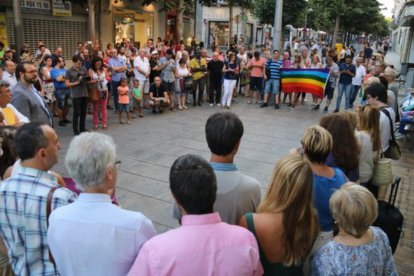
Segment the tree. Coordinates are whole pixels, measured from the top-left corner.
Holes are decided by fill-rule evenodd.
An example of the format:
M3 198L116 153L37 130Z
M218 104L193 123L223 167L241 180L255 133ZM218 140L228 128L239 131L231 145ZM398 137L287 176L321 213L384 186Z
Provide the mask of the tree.
M282 25L284 26L290 24L294 26L299 26L304 25L304 13L306 10L307 5L305 0L291 0L283 2L283 12ZM269 24L273 25L274 16L275 8L276 3L275 0L256 0L252 8L252 12L254 16L258 19L261 24Z

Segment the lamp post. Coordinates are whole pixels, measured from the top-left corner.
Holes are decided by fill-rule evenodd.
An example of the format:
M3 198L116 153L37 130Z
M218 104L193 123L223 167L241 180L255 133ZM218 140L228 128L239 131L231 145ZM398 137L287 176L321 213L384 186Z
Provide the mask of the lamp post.
M282 24L283 4L283 0L276 0L275 7L275 11L274 22L273 27L274 25L274 31L272 45L274 50L282 50L281 39L282 41Z
M313 10L314 9L310 8L306 10L305 17L305 24L303 32L303 38L304 42L306 40L307 26L308 13L313 12Z

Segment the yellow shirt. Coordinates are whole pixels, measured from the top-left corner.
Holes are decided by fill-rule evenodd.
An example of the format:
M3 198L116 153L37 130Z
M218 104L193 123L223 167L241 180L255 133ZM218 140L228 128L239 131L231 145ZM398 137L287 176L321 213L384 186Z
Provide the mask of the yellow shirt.
M200 64L199 61L195 59L197 58L193 58L190 62L189 66L191 69L204 67L207 68L207 63L205 58L200 58ZM201 78L204 77L204 73L203 71L200 71L192 73L193 79L196 80Z
M1 111L2 112L4 116L4 120L8 126L13 126L17 124L18 120L16 115L13 110L9 107L4 107L6 108L2 108Z

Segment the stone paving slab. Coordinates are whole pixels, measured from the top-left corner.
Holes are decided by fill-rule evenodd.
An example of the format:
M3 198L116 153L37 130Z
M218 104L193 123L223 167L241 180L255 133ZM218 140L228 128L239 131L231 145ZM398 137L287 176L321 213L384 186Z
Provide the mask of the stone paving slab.
M117 146L117 158L122 161L118 175L118 187L116 193L122 208L139 211L152 220L158 232L161 233L178 226L177 222L171 218L171 211L173 200L169 190L168 180L169 170L175 159L181 155L189 153L198 154L207 159L210 155L204 134L204 127L208 116L223 109L205 104L201 107L191 107L185 111L166 112L162 114L151 114L147 109L144 118L133 119L132 126L117 124L118 120L113 111L109 111L109 129L101 132L112 136ZM306 127L313 124L317 124L324 113L311 111L311 98L308 94L306 105L289 108L283 105L280 110L276 110L271 106L260 109L258 104L247 105L245 99L241 97L236 98L237 104L232 105L232 110L240 117L244 124L245 131L238 154L235 161L241 171L259 180L262 188L262 196L265 192L275 163L292 148L300 147L300 139ZM394 164L394 173L403 177L401 188L396 203L406 218L404 225L403 235L396 253L395 257L400 275L413 275L414 263L413 224L414 220L412 203L414 199L412 187L414 174L413 170L414 158L413 154L405 150L402 159ZM64 128L56 126L63 147L60 153L60 163L53 169L67 177L63 162L65 154L72 136L71 125ZM90 114L87 118L87 127L92 127Z

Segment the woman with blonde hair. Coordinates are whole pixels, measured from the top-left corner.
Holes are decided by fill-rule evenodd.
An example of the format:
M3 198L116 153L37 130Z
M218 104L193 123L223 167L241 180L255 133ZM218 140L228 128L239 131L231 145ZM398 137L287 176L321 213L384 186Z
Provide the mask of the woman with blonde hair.
M371 183L371 179L374 171L374 162L376 158L378 158L381 151L381 141L379 120L380 116L379 110L375 107L370 105L366 105L361 107L358 112L358 129L356 136L361 147L361 150L359 158L359 168L360 184L366 187L377 197L378 192L378 188Z
M304 133L301 141L305 157L309 161L313 174L313 202L318 214L319 226L321 231L314 244L311 254L316 253L322 245L326 244L329 240L333 238L333 219L329 207L329 201L330 197L335 190L340 188L345 183L348 181L345 175L339 168L331 167L326 164L327 159L333 147L333 140L331 135L327 130L319 126L315 125L307 128Z
M397 273L389 241L385 233L379 228L371 226L377 217L378 205L374 196L364 187L355 183L350 182L344 185L331 196L329 203L332 214L339 229L338 235L331 241L320 249L314 257L312 261L312 275L331 275L334 271L336 275L397 275Z
M303 275L302 265L311 250L314 241L318 233L318 224L316 212L313 206L312 197L313 192L312 183L312 171L307 161L298 154L285 156L278 161L273 172L269 188L256 213L248 213L240 219L240 225L250 230L255 236L258 242L259 246L261 262L264 269L264 275Z

